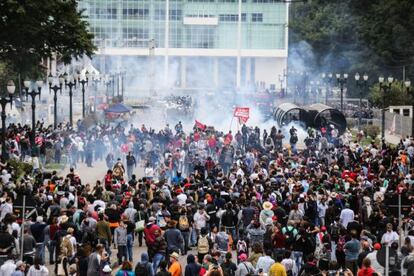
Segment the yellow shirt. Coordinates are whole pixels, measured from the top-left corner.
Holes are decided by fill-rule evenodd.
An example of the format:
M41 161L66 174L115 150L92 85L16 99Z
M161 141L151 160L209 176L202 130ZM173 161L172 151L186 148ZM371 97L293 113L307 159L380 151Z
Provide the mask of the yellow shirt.
M287 274L285 268L281 263L277 262L271 266L269 271L268 276L287 276Z
M168 271L171 273L171 276L181 276L182 274L181 267L178 261L175 261L175 262L170 265L172 266L170 266Z

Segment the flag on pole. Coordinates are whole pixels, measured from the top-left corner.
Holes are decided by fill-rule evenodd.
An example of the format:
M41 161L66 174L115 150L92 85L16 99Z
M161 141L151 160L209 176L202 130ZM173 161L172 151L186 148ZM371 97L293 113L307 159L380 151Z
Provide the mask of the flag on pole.
M234 111L234 117L238 118L240 124L245 123L247 122L249 118L250 108L246 107L236 107Z
M195 120L195 124L196 128L197 128L203 131L206 129L206 125L204 124L203 124L197 120Z

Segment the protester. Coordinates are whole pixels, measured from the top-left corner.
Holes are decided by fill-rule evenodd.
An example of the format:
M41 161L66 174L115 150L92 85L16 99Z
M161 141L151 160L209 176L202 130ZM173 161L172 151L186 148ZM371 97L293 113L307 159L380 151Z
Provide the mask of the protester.
M90 276L110 273L116 262L127 275L131 273L126 261L134 261L135 272L144 275L177 275L184 273L201 275L207 274L242 275L260 273L298 275L302 271L314 273L341 270L345 273L372 270L383 275L385 269L379 259L382 253L381 248L389 247L393 261L389 266L392 273L401 265L411 272L414 224L414 209L404 212L402 223L408 234L399 227L395 208L398 204L398 191L403 190L402 198L410 205L414 200L412 140L406 138L396 147L371 144L363 146L349 135L337 136L335 126L326 125L324 130L309 130L307 139L302 138L298 126L264 131L256 127L242 126L241 131L235 133L197 126L190 132L178 122L174 132L168 126L158 131L147 126L138 127L110 126L103 123L87 128L72 129L61 126L54 130L39 123L36 130L37 141L43 141L47 154L40 158L39 168L23 173L9 159L1 161L0 228L0 260L6 270L13 267L22 242L19 233L23 232L23 258L33 271L42 270L42 263L54 264L70 275L73 262L78 264L77 274ZM10 124L7 128L7 143L17 144L16 151L7 153L20 162L30 157L31 142L27 137L31 127ZM83 162L97 170L103 156L109 157L105 160L108 169L95 182L84 183L83 174L75 168ZM68 155L73 166L67 175L43 170L42 165L57 161ZM22 194L38 213L29 217L21 227L12 213L21 211ZM143 252L139 263L132 253L138 245ZM233 251L237 253L239 265L234 264L231 259ZM404 242L402 248L397 247L400 239ZM180 266L186 258L188 266Z

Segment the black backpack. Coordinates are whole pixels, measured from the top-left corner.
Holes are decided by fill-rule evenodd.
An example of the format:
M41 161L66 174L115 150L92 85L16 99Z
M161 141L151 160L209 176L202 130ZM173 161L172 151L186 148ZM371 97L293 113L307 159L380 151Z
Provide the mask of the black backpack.
M138 262L135 268L135 275L149 275L150 273L149 269L148 268L148 264L149 264L148 262L144 263L139 262L139 264Z
M284 228L286 229L286 233L284 234L286 238L285 243L287 248L288 248L295 242L295 238L294 233L295 229L293 226L290 231L288 227Z
M234 276L235 273L234 272L231 267L231 263L228 263L224 262L221 266L223 272L223 276Z

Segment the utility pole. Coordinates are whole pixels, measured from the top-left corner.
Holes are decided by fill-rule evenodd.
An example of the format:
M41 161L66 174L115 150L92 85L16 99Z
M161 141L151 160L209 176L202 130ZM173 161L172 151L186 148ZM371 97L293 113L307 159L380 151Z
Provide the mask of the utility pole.
M156 94L155 89L154 85L155 87L155 39L151 39L150 38L148 47L149 51L150 70L149 71L149 83L150 87L149 88L150 96L155 96Z

